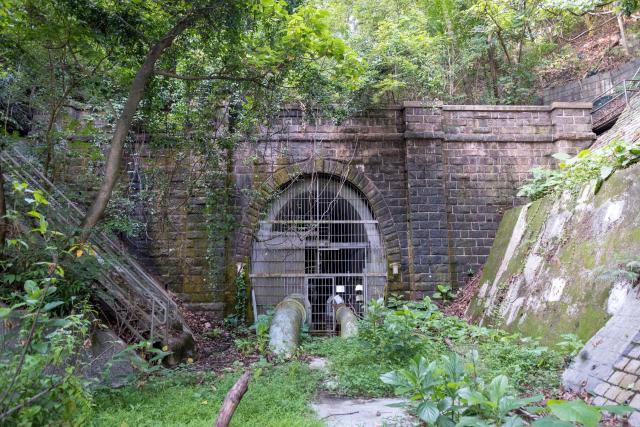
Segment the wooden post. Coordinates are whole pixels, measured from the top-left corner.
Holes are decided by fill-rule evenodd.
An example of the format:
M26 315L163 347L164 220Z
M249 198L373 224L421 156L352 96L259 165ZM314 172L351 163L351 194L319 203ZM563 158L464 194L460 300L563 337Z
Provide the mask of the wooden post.
M252 372L249 370L244 373L228 392L223 402L217 419L215 423L215 427L226 427L228 426L235 411L243 396L246 392L248 388L248 384L251 378Z

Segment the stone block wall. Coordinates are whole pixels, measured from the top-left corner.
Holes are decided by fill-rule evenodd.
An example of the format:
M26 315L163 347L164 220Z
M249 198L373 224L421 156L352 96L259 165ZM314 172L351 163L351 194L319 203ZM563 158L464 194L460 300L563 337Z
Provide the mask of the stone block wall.
M460 106L418 102L406 102L402 105L368 112L337 123L325 118L314 118L296 108L284 108L275 121L257 135L257 141L247 142L235 148L232 163L216 166L216 170L229 172L228 176L210 174L212 165L203 162L194 152L175 149L150 150L144 138L131 145L124 166L127 178L121 183L131 192L143 187L154 192L156 202L139 205L137 213L149 223L146 231L131 244L143 262L171 290L193 307L222 313L234 297L233 280L237 263L249 262L254 231L259 217L267 209L269 197L282 185L297 175L314 172L344 176L367 196L379 223L389 265L398 264L399 274L388 274L389 289L419 298L433 290L437 283L463 284L467 273L477 271L485 262L503 212L522 201L515 194L532 167L553 165L551 154L560 151L575 152L589 145L595 139L590 126L590 104L555 104L551 106ZM209 190L226 184L231 188L230 206L236 219L234 233L219 247L212 247L207 226L206 204ZM141 171L152 171L154 182L140 182ZM219 275L211 277L212 250Z
M636 72L640 67L640 59L636 59L622 65L615 69L595 74L584 79L573 81L568 83L547 88L543 92L543 104L549 104L556 102L588 102L593 100L600 95L626 79L631 79Z
M449 283L462 284L466 276L478 270L486 260L502 215L508 209L524 201L515 195L533 167L554 166L552 154L560 151L574 153L588 146L594 139L590 126L590 104L570 104L560 103L548 106L442 106L411 102L405 104L407 169L408 173L410 230L414 249L412 288L419 294L431 291L436 283Z

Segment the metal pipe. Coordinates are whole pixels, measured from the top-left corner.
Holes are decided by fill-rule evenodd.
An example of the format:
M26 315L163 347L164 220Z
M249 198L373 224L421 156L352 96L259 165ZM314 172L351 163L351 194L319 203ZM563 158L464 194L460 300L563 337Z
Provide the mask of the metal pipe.
M358 332L358 319L353 310L343 303L336 306L336 319L340 325L340 336L343 338L347 338L357 336Z
M290 356L300 343L300 331L303 324L307 319L307 311L305 305L305 297L299 294L291 294L277 305L270 325L269 334L270 339L269 344L272 351L279 355Z

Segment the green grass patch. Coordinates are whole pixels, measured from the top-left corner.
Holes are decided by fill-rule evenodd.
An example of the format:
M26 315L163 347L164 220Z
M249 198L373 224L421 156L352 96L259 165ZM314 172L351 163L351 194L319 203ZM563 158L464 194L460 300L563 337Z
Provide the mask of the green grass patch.
M117 390L102 390L94 396L95 404L93 419L93 426L191 426L211 426L216 418L225 395L239 377L241 373L232 373L219 377L210 374L179 371L173 371L164 376L151 379L142 386L130 386ZM315 416L309 404L318 386L319 374L310 370L306 364L298 362L291 363L262 369L262 374L252 379L247 392L238 407L231 422L231 426L244 426L276 427L285 426L313 427L324 425Z
M391 361L384 359L372 359L371 349L361 340L354 338L345 339L338 337L315 340L304 346L304 351L317 356L325 357L328 362L329 375L323 383L323 388L330 393L344 396L375 397L389 396L393 394L393 387L386 385L381 381L379 376L395 368Z
M428 301L418 302L396 303L396 307L371 306L366 316L360 323L359 336L345 340L341 338L313 339L303 345L303 352L327 358L328 372L323 382L323 388L336 395L375 397L394 395L393 387L379 380L382 374L408 366L411 359L421 356L430 361L438 360L444 355L455 353L479 376L488 381L500 375L506 375L520 393L533 394L557 388L564 363L564 356L555 349L541 345L537 340L499 330L472 325L459 318L446 316ZM479 355L472 359L471 354Z

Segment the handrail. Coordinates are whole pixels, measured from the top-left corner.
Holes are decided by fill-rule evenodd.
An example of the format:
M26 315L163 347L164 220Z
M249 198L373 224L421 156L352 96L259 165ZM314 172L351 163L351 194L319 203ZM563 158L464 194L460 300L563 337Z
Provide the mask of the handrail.
M98 260L105 268L101 270L97 281L105 294L97 297L110 308L118 319L138 339L156 339L158 329L162 330L166 342L168 338L169 329L175 321L179 319L179 308L177 304L158 282L143 269L136 261L126 254L122 256L126 249L103 231L97 231L91 234L90 240L97 253ZM79 206L67 198L65 194L39 171L36 165L14 146L0 153L0 160L7 165L14 177L26 182L46 194L50 202L54 219L77 229L85 213ZM114 271L127 284L125 288L118 284L110 275Z
M637 77L640 77L640 66L638 68L630 79L626 79L620 82L593 98L592 101L594 103L599 99L607 95L611 92L614 92L617 88L618 90L622 87L622 93L626 92L625 91L626 82L640 82L640 79ZM599 107L595 111L600 110L603 106L608 104L611 100Z
M622 81L595 97L592 101L597 107L592 109L592 119L594 129L602 127L615 121L622 112L629 104L629 99L640 91L640 66L630 79L626 79ZM601 105L597 105L599 100L603 100L608 97ZM600 113L603 109L605 113Z

